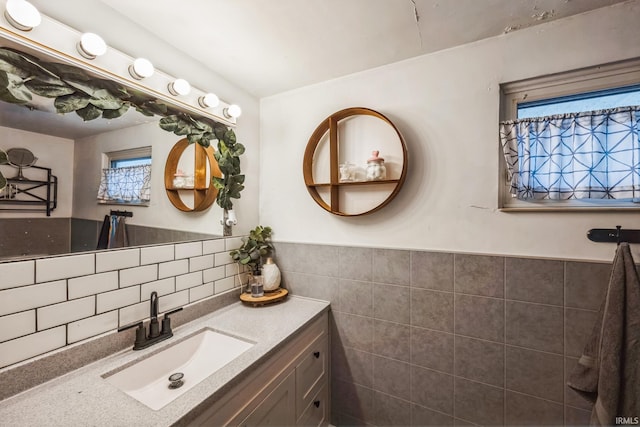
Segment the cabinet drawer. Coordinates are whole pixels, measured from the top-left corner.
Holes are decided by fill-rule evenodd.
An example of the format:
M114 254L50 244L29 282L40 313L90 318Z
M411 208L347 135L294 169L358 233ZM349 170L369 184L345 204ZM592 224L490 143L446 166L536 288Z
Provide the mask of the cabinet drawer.
M326 382L328 363L328 345L327 336L323 335L315 340L307 349L307 353L296 367L297 416L300 416L310 403L324 382Z
M324 384L320 391L315 395L302 415L297 422L297 426L317 427L320 426L327 425L328 415L328 388L327 384Z

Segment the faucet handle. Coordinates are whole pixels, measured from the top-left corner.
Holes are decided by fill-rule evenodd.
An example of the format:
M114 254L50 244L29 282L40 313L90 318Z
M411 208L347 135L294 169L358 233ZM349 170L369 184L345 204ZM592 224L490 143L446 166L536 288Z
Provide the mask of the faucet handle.
M170 319L168 316L180 311L184 309L181 307L179 308L165 313L162 322L162 329L161 334L172 334Z
M118 328L118 333L123 331L137 326L136 332L136 336L134 344L134 350L139 348L145 343L146 339L146 332L144 327L143 320L138 322L134 323Z

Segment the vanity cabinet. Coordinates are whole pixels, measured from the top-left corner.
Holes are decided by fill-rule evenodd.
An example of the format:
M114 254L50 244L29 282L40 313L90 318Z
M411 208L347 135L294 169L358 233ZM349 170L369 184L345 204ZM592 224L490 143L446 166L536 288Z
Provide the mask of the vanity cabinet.
M189 425L194 426L320 426L328 424L329 406L329 350L328 315L325 313L280 349L256 366L251 374L236 385L194 419Z

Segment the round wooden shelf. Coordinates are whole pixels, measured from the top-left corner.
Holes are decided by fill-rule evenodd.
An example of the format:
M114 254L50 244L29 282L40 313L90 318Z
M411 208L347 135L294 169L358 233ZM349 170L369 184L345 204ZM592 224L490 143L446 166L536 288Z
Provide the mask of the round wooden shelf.
M361 107L354 107L339 111L326 118L315 130L311 136L306 147L303 163L303 172L306 187L314 201L324 209L333 214L343 216L358 216L376 212L388 204L399 192L405 180L407 171L408 157L405 141L396 126L384 115L374 110ZM402 154L402 168L399 178L371 181L339 182L339 127L341 121L354 116L371 116L386 122L393 130L397 136ZM381 188L393 186L388 195L383 201L372 208L361 212L348 212L340 206L341 193L347 189L362 189L376 186ZM317 149L327 132L329 133L329 156L330 178L329 182L315 182L314 178L313 167ZM318 190L328 188L330 201L325 201Z
M207 164L210 176L223 177L215 158L213 145L206 148L194 142L194 186L176 188L173 184L173 179L174 175L177 171L179 161L189 144L188 140L185 138L176 143L169 153L165 167L164 175L165 187L167 195L172 204L178 209L185 212L192 212L203 211L207 209L212 205L216 198L218 191L207 178ZM179 193L189 191L193 193L193 207L186 205L182 199Z

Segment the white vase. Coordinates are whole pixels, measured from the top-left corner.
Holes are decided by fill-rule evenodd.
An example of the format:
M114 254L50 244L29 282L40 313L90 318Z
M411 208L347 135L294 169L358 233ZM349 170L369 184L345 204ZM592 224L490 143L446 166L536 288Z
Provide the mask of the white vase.
M262 267L262 275L263 281L264 291L273 291L279 288L281 281L281 274L279 269L277 265L273 262L272 258L267 258L266 262Z

